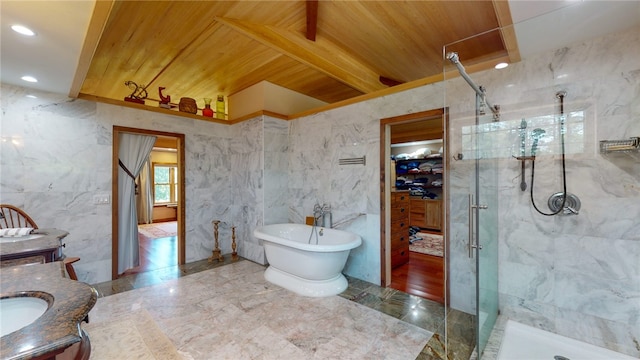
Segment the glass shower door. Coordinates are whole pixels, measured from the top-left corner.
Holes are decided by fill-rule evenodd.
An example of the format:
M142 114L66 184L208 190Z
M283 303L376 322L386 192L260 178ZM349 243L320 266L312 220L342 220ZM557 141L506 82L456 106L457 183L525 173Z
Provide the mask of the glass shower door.
M493 128L492 115L477 116L474 136L476 152L475 167L475 190L470 201L470 214L474 220L470 233L473 237L470 246L470 254L475 258L476 276L476 347L479 359L483 358L482 353L490 336L498 315L498 174L497 158L493 153L492 144L496 143L492 136L495 132Z

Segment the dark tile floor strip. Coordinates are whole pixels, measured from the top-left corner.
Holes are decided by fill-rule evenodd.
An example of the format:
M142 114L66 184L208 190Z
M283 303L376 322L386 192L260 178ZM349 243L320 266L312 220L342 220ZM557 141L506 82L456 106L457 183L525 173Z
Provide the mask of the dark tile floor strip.
M388 315L432 332L434 335L416 359L423 360L437 359L458 360L467 360L473 351L474 337L473 338L474 319L471 315L450 309L447 315L448 326L445 326L445 309L444 305L390 288L385 288L354 278L347 276L349 286L340 296ZM116 280L93 284L94 288L98 291L99 297L103 297L140 288L151 286L170 280L207 270L231 264L230 256L226 256L224 262L210 262L206 259L190 263L121 277ZM444 337L445 330L449 332L448 343L448 356L445 352ZM249 261L241 258L237 261Z

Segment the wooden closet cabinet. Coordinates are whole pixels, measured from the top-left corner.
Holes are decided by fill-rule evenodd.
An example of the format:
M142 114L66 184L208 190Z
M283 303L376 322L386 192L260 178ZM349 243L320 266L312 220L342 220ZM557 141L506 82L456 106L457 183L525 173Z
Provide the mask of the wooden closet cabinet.
M391 192L391 263L392 269L409 261L409 214L410 208L409 193L405 191L406 192Z
M442 200L422 199L410 199L410 225L422 228L441 231L442 229L442 214L443 210L442 205Z

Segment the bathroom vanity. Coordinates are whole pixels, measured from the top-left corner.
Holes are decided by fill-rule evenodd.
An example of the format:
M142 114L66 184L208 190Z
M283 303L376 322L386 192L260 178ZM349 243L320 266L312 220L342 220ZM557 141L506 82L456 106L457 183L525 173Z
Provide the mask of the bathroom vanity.
M62 241L69 233L65 231L56 229L36 229L30 235L19 237L0 237L0 267L12 266L35 263L47 263L57 261L63 258L62 248L64 247Z
M0 268L0 306L8 305L5 300L18 302L10 310L0 312L2 322L16 326L0 338L0 359L88 359L90 354L90 342L87 334L78 326L97 302L97 291L92 287L84 283L65 278L65 268L63 262L57 261L44 264L35 264ZM27 319L21 315L21 310L28 315L33 313L29 303L44 303L43 309L35 315L35 319Z

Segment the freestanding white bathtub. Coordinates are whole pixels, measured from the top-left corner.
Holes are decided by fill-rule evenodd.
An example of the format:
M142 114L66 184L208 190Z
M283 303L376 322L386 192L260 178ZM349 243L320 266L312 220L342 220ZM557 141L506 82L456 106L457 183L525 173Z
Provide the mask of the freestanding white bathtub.
M501 343L497 360L587 360L631 360L636 358L630 356L549 332L513 321L514 320L507 320L503 337Z
M265 272L264 276L266 280L303 296L316 297L332 296L340 293L346 289L348 285L346 278L341 274L346 263L350 250L361 245L362 241L359 235L345 231L299 224L286 223L262 226L254 230L254 235L263 241L266 256L269 266ZM316 245L316 232L318 241Z

